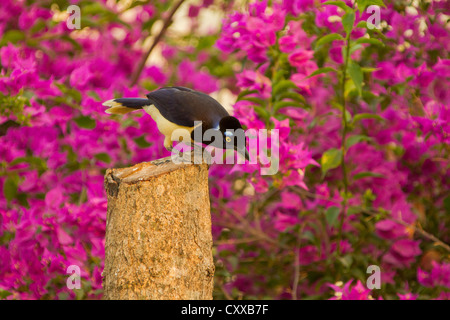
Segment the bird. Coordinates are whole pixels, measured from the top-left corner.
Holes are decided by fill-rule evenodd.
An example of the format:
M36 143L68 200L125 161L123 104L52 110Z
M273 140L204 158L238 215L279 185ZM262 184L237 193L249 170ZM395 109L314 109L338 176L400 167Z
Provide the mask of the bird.
M172 151L174 142L172 139L174 131L178 129L185 129L189 134L189 139L183 143L195 146L195 142L223 149L233 149L249 161L249 154L246 147L245 133L239 120L235 117L231 116L221 104L209 95L189 88L178 86L172 87L163 87L147 94L145 98L122 98L112 99L104 102L103 105L109 108L104 111L109 114L117 114L122 115L134 111L142 109L151 116L156 123L159 132L165 136L164 142L164 146L167 150Z

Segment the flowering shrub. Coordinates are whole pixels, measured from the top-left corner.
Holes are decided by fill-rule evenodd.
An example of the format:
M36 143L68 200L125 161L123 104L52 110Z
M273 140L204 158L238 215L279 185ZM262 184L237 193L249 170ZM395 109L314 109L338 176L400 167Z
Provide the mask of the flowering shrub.
M211 203L216 267L214 298L330 299L449 299L449 271L450 158L450 77L448 8L445 1L421 1L414 6L408 1L337 1L297 0L251 1L245 9L232 1L204 0L195 4L184 3L188 32L180 35L169 30L157 45L162 60L139 69L137 62L145 60L149 36L154 35L158 20L166 21L178 1L124 3L107 1L80 1L82 30L67 29L67 0L36 2L4 0L0 12L0 261L0 297L10 299L101 298L106 202L102 179L106 168L124 166L165 156L162 140L151 117L136 112L120 117L106 115L100 103L113 97L133 97L165 85L182 85L211 94L226 87L237 97L232 110L247 129L279 129L280 164L278 174L261 176L258 165L215 165L210 168ZM221 28L204 31L199 22L202 15L211 11L225 16ZM68 265L80 266L83 289L70 291L66 285ZM367 269L371 264L381 267L381 289L366 288ZM374 29L366 6L379 5L381 23Z

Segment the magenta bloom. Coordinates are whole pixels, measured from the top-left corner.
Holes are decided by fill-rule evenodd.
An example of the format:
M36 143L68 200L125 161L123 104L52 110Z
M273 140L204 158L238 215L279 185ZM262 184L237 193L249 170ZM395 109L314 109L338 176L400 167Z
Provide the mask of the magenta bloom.
M355 286L351 287L353 280L349 280L348 282L343 285L343 287L338 286L333 284L329 284L327 285L335 291L335 296L329 299L332 300L371 300L370 294L371 290L366 288L362 283L362 282L358 280Z
M450 263L444 263L440 264L436 261L432 261L432 269L429 273L425 271L418 267L417 278L420 284L427 287L432 287L441 286L450 289Z
M376 229L379 236L386 239L390 239L390 240L399 238L404 236L407 235L407 231L406 231L405 227L391 220L385 219L387 220L383 220L376 223Z
M313 57L314 52L310 50L298 49L297 49L290 55L289 56L289 61L292 66L296 67L300 67L308 61L312 59Z
M416 260L416 257L422 252L419 246L420 241L415 241L407 239L403 239L397 241L392 245L390 250L384 257L384 262L391 264L396 267L407 267Z
M417 297L420 295L416 294L409 293L403 294L399 294L399 293L397 294L401 301L402 300L417 300Z
M238 81L237 85L242 88L247 88L251 90L257 90L262 97L267 99L271 94L271 80L266 77L260 73L248 70L246 70L239 74L237 76Z

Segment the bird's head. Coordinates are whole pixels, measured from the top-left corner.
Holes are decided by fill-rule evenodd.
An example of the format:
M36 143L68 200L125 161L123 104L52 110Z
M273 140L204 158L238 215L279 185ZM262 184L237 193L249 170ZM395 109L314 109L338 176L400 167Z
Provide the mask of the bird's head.
M223 149L234 149L240 154L245 157L246 160L249 160L249 155L246 146L246 139L244 130L241 125L238 119L231 116L226 117L222 118L219 124L219 129L222 134L223 138Z

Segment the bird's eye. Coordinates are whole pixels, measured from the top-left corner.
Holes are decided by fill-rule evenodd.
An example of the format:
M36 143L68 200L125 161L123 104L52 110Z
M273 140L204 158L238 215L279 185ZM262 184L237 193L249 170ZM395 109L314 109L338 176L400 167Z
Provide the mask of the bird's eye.
M231 142L231 138L229 137L227 137L225 138L226 142Z

